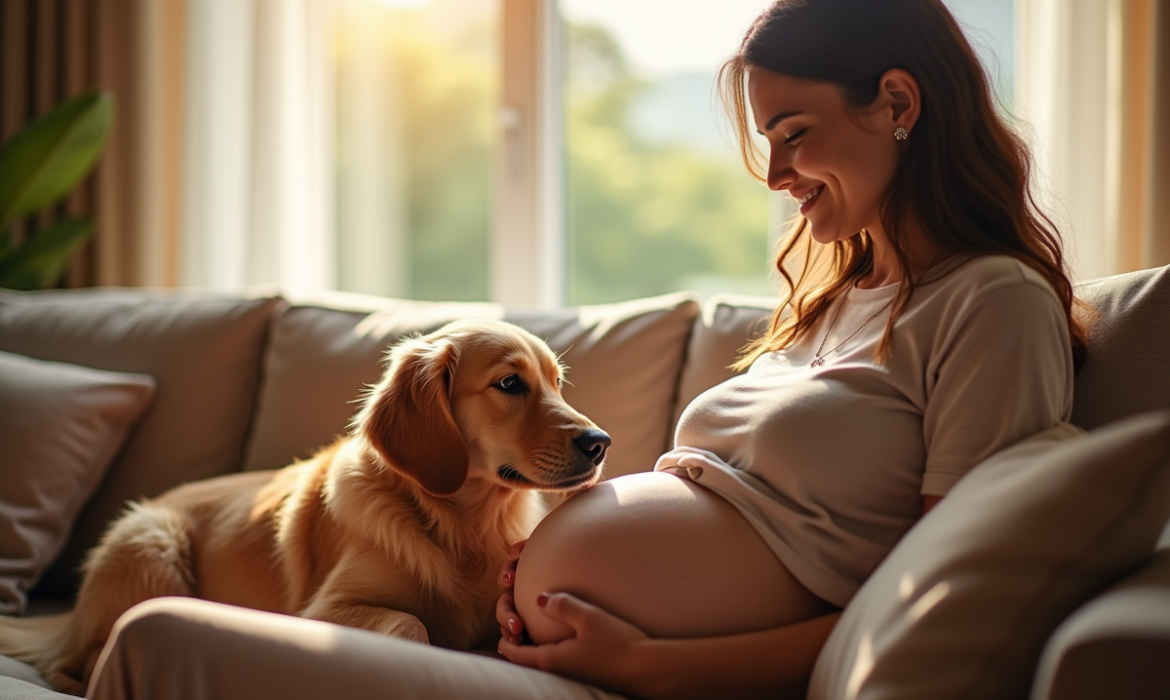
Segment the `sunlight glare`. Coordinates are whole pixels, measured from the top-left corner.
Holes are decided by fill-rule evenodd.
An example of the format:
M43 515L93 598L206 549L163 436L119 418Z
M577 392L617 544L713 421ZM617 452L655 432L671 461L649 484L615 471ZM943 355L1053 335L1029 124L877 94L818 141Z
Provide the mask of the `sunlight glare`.
M855 662L847 683L846 696L849 700L855 700L859 695L861 687L870 674L874 666L873 641L871 631L866 631L860 642Z
M901 600L904 602L908 601L914 594L916 587L913 574L909 572L904 572L899 582L898 592Z
M430 0L376 0L380 3L391 8L400 9L409 9L422 8L429 4Z
M937 584L928 591L909 609L908 614L912 621L917 621L923 617L927 612L944 599L950 593L950 586L948 582L944 581Z
M639 72L653 78L689 70L711 71L735 51L752 20L771 3L767 0L641 0L632 3L627 0L561 0L562 13L571 21L597 23L609 30L617 39Z

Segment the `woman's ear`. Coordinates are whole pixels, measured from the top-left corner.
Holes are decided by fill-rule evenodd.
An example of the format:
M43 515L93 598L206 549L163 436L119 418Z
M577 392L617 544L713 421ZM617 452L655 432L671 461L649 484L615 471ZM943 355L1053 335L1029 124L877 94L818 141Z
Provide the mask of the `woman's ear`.
M880 77L878 98L882 109L889 119L889 130L892 134L895 128L902 128L912 133L921 111L921 94L917 80L908 72L903 69L894 68L887 71Z
M386 375L368 397L353 426L393 469L413 479L427 492L439 496L451 495L461 487L468 473L469 457L465 441L454 420L449 401L449 387L458 359L457 347L448 339L432 340L411 337L391 349Z

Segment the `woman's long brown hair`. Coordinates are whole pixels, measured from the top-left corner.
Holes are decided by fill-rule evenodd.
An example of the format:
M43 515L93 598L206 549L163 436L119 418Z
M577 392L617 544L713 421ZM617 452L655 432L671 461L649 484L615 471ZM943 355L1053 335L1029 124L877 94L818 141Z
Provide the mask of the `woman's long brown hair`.
M1027 148L996 113L987 75L959 26L941 0L778 0L753 22L736 54L720 68L719 90L736 130L740 152L750 173L765 181L767 167L753 141L744 83L752 68L837 86L847 104L861 110L876 99L880 77L889 69L903 68L918 80L922 109L883 202L880 218L903 275L878 352L878 359L886 357L894 323L906 307L922 274L910 268L903 235L913 226L922 230L949 255L1005 254L1020 260L1045 278L1060 299L1068 319L1075 367L1079 368L1084 359L1086 330L1074 309L1077 305L1056 226L1037 206L1030 184L1031 161ZM813 327L835 299L873 269L873 247L866 231L824 247L812 241L807 220L800 216L782 244L775 265L787 284L787 293L766 334L749 344L734 368L743 369L763 353L788 347Z

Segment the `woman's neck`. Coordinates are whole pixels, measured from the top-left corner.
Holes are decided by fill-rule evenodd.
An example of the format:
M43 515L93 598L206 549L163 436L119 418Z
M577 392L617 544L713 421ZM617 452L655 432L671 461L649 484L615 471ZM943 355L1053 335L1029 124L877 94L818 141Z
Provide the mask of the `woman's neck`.
M888 239L882 230L869 230L873 263L871 271L857 282L856 287L863 289L873 289L901 282L904 274L903 268ZM948 257L940 246L919 231L915 230L907 232L902 241L910 270L916 276L924 272Z

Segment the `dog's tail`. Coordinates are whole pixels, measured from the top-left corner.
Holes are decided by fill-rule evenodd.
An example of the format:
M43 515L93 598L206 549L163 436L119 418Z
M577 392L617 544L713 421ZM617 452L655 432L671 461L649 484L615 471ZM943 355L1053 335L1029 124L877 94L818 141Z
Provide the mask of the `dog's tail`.
M60 655L61 647L66 639L72 611L60 614L23 618L0 616L0 654L23 662L40 670L48 667L50 663Z
M194 554L182 517L169 507L148 502L133 504L108 529L98 546L91 550L84 565L84 578L74 610L69 613L42 618L0 618L0 653L25 662L37 669L43 678L60 691L80 694L84 691L99 655L118 617L134 605L151 598L174 595L194 596Z

